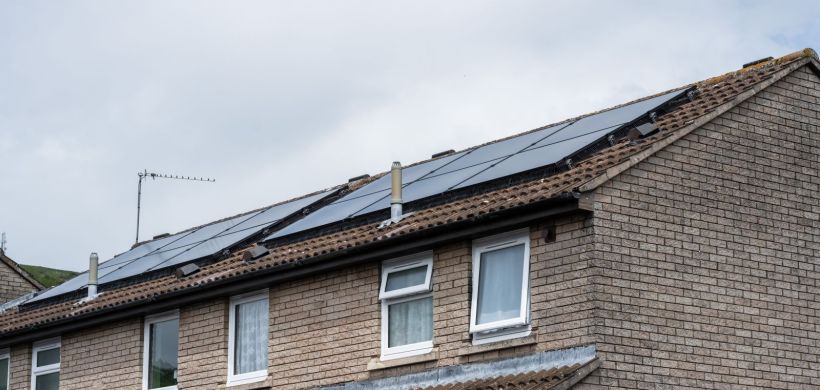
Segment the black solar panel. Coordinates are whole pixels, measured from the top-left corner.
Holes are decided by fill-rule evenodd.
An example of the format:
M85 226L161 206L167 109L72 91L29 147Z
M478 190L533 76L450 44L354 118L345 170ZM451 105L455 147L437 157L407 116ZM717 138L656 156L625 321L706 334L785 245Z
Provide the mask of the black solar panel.
M107 261L100 264L98 272L98 280L100 284L116 281L159 269L170 267L219 253L279 221L332 194L336 190L328 190L314 195L217 222L142 244ZM73 278L40 294L28 302L37 301L75 291L85 287L88 279L87 271Z
M587 116L573 122L567 122L481 146L445 157L405 168L403 172L403 201L408 202L500 178L557 163L625 125L643 116L667 102L683 94L685 90L678 90L663 95ZM377 211L388 209L390 205L390 176L385 176L370 184L347 195L341 199L270 235L265 240L277 238Z

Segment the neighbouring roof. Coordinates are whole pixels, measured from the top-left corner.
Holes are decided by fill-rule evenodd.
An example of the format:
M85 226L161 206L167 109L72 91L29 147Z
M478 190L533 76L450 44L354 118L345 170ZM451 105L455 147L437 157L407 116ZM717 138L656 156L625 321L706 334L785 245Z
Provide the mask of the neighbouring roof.
M422 390L537 390L556 390L560 387L566 389L584 378L589 371L583 369L589 367L597 367L591 362L586 365L579 364L523 373L485 379L475 380L464 383L458 383L426 387ZM598 363L597 359L594 363Z
M486 362L439 367L425 371L379 379L351 382L320 388L316 390L466 390L525 389L532 390L549 389L553 390L566 389L583 379L600 365L595 345L586 345L566 349L546 351L524 356Z
M17 273L23 278L34 286L38 290L44 289L44 286L31 275L26 271L22 268L4 252L5 251L0 250L0 261Z
M0 336L23 333L34 329L114 311L121 307L138 305L159 300L166 296L176 296L235 279L272 273L284 264L297 265L306 260L343 253L355 248L362 249L400 237L408 238L418 234L445 229L453 225L481 219L494 214L552 200L580 190L590 190L640 160L712 119L788 73L806 64L817 67L816 52L808 49L689 85L696 87L698 92L692 100L657 118L656 124L661 131L635 142L623 141L599 151L568 169L555 174L467 196L416 210L397 224L379 229L379 221L353 225L342 225L338 230L294 240L273 246L269 254L253 262L242 261L244 250L239 250L226 259L203 266L199 272L181 279L168 275L106 291L94 299L83 303L73 300L17 310L10 310L0 315Z

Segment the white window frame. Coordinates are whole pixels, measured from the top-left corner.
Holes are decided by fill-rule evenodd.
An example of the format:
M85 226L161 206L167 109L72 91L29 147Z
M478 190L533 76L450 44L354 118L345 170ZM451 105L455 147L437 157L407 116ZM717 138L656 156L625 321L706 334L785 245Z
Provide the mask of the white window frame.
M62 359L61 340L59 337L50 339L42 340L32 344L32 354L31 377L31 388L32 390L36 389L36 378L39 376L54 373L59 373ZM37 360L38 352L46 350L54 349L59 347L60 351L60 362L45 366L37 367Z
M474 241L472 251L473 255L472 268L472 287L470 329L470 333L474 335L484 332L489 334L502 329L528 326L530 321L529 299L530 277L529 273L530 265L530 230L526 228L479 239ZM524 244L524 255L522 279L521 302L518 317L484 324L477 324L477 303L478 296L481 253L515 246ZM523 336L517 333L511 336L505 332L505 339ZM528 329L523 332L528 334Z
M266 369L240 374L235 374L235 341L236 333L235 329L236 323L236 306L247 303L263 300L268 301L268 310L266 314L266 320L268 323L268 332L270 328L270 314L269 289L262 290L230 297L229 308L228 350L228 363L227 386L233 386L264 381L267 379L269 367L267 363L269 352L270 354L269 336L266 336Z
M152 324L173 320L179 320L179 311L175 310L145 317L144 322L143 364L142 390L148 390L149 383L148 382L149 378L150 340L151 335L150 332ZM173 385L160 388L150 389L151 390L176 390L178 385ZM177 362L178 368L179 366L179 362ZM178 377L176 382L179 382Z
M425 252L399 258L383 262L382 267L380 294L381 306L381 356L379 360L383 361L424 354L431 352L433 347L433 340L393 347L389 347L389 305L433 297L431 280L433 264L433 255L432 251ZM387 278L391 273L421 266L426 264L427 270L424 284L386 292Z
M2 348L4 349L0 349L0 360L7 359L8 359L8 365L6 375L7 381L5 385L8 390L10 386L11 359L10 352L11 351L7 348Z
M431 290L431 282L433 255L431 251L421 253L402 257L383 262L382 267L382 275L379 299L381 300L404 296L417 293L428 292ZM427 270L424 284L404 288L388 292L386 291L386 287L388 276L392 273L422 266L426 264Z

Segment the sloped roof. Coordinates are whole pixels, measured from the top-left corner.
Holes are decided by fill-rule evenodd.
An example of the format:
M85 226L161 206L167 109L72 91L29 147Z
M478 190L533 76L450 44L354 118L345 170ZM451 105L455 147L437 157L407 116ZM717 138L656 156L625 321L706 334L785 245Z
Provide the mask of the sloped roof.
M4 251L0 250L0 262L4 263L10 268L17 273L23 278L34 286L38 290L44 289L44 286L33 277L29 273L19 266L20 265L6 255Z
M418 233L440 229L456 223L473 220L504 211L551 200L579 190L590 190L667 144L707 122L792 71L808 63L816 64L817 55L813 50L808 49L693 84L699 92L694 99L659 117L656 123L660 131L649 137L633 142L621 142L598 152L563 172L418 210L397 224L379 229L379 223L369 223L294 242L271 249L270 254L252 262L242 261L243 249L226 259L203 267L200 271L187 278L179 279L170 275L105 292L90 302L68 301L20 311L10 311L0 314L0 336L25 332L29 330L109 312L124 306L132 306L159 300L167 296L176 296L235 279L275 272L282 265L297 265L303 261L321 256L327 257L356 248L363 248L400 237L408 237Z
M596 345L581 345L563 349L544 351L526 355L480 362L437 367L423 371L367 380L347 382L319 388L315 390L462 390L541 389L560 390L567 389L584 378L600 366L601 362L598 357Z
M591 371L584 368L593 368L598 361L597 359L583 365L577 364L549 369L477 380L461 383L457 383L419 388L421 390L550 390L567 389L584 377Z

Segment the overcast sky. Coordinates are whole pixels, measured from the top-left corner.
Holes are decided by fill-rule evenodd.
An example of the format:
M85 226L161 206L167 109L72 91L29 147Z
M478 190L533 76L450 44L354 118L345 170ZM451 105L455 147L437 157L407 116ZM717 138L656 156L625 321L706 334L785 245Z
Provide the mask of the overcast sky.
M409 163L446 149L460 149L739 68L745 62L820 45L820 1L623 2L471 1L99 1L0 1L0 230L8 234L8 254L19 262L75 270L87 269L88 252L97 251L104 260L131 247L135 232L137 172L143 169L165 173L215 177L215 184L159 180L144 184L141 238L176 231L344 182L355 175L385 171L394 159Z

